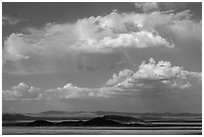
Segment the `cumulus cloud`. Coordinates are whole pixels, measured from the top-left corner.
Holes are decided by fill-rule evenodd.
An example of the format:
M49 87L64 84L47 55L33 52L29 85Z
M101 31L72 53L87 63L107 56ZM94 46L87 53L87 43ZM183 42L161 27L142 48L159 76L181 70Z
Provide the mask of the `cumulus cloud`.
M156 11L148 13L136 13L132 12L128 13L118 13L116 11L104 16L91 17L80 19L74 23L66 23L60 24L52 23L48 23L40 29L32 28L27 28L24 32L11 34L3 41L3 72L22 74L43 73L49 73L66 71L69 69L77 69L79 65L82 68L94 68L86 62L91 54L100 54L106 56L107 54L120 53L128 49L139 49L151 47L166 47L167 51L170 48L177 47L181 45L189 45L189 43L202 41L202 26L201 22L196 22L191 19L192 14L190 10L185 10L176 13L173 11ZM150 4L155 5L155 2Z
M118 75L114 74L111 79L108 80L106 84L107 86L111 85L109 86L115 85L123 81L125 80L123 79L126 79L130 77L133 73L133 71L128 69L124 69L126 70L120 71Z
M3 90L3 98L6 100L16 100L20 99L33 100L49 100L54 99L58 100L62 99L79 98L97 98L95 97L104 98L111 97L112 94L114 94L114 91L110 91L110 88L106 87L96 88L87 88L74 86L73 84L69 83L62 87L59 87L55 89L52 89L42 90L36 87L29 86L23 83L19 83L19 85L15 86L12 87L11 90ZM114 89L112 88L111 88L112 90Z
M104 91L103 91L98 88L84 88L75 86L70 83L68 84L63 87L59 87L55 89L51 89L47 90L42 94L41 98L46 99L61 99L78 98L83 98L100 97L109 97L107 96L111 93Z
M143 95L147 93L147 94L156 95L159 93L174 93L178 91L184 92L192 90L194 88L201 88L202 78L202 72L193 72L187 71L182 67L176 66L172 66L170 62L166 61L161 61L157 62L152 58L150 58L149 61L144 62L139 66L138 70L134 72L134 71L127 69L121 71L117 74L114 74L112 78L106 82L104 86L97 88L93 88L79 87L75 86L70 83L62 87L59 87L55 89L48 89L43 91L38 88L34 87L30 87L24 83L20 83L19 85L12 87L12 89L3 91L3 97L6 99L40 99L44 100L57 99L82 98L97 98L95 97L101 98L114 97L132 94L142 93Z
M182 90L191 88L193 86L197 85L201 86L202 74L201 72L190 72L183 69L183 67L175 66L171 66L171 63L167 61L159 61L157 64L156 61L152 58L150 58L148 62L143 62L139 67L138 71L134 72L133 72L129 70L120 71L118 75L114 74L112 78L106 83L106 85L115 87L119 87L125 91L131 90L129 91L154 91L155 89L160 91L163 92L163 90L171 91L174 90Z
M178 38L182 37L187 39L191 36L191 40L195 38L201 39L201 25L191 20L191 16L190 11L184 11L176 13L172 12L162 12L158 11L146 14L147 13L118 13L115 11L107 15L80 19L74 23L67 23L61 24L49 23L40 29L32 28L27 28L23 33L13 33L6 38L3 49L3 64L4 62L3 70L8 72L25 73L27 74L32 73L47 72L64 71L77 64L76 62L83 62L83 57L92 54L111 54L116 52L120 52L129 48L133 48L138 49L152 47L164 47L171 48L175 47L174 41L172 41L171 36L177 36Z
M39 97L40 93L40 89L35 87L30 86L32 87L30 87L27 85L23 83L19 83L18 85L12 87L11 90L3 90L3 98L8 99L12 99L10 100L15 99L35 99Z

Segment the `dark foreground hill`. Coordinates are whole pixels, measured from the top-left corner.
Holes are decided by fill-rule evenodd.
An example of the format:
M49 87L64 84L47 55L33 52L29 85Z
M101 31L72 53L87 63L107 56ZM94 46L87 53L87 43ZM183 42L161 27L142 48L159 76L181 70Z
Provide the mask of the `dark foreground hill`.
M83 126L84 122L85 121L80 120L78 121L64 121L57 123L56 122L56 126Z
M98 117L85 121L80 121L82 120L76 121L64 121L56 123L51 122L44 120L37 120L33 122L28 123L27 126L109 126L107 127L114 126L136 126L145 124L145 122L143 120L134 118L133 117L129 117L113 115L108 115L106 116ZM144 123L141 123L142 122Z
M171 118L175 119L173 118L177 117L179 119L183 118L187 118L194 117L192 118L202 119L202 114L182 113L175 114L173 113L136 113L116 112L112 112L98 111L94 112L78 111L69 112L67 111L47 111L45 112L39 113L35 113L17 114L7 113L3 113L2 118L3 121L9 121L28 120L65 120L63 121L72 120L89 120L96 117L101 117L106 116L106 120L107 119L109 119L107 117L111 117L111 120L114 120L119 122L130 123L135 123L133 122L139 123L143 123L143 121L139 121L139 119L146 120L146 121L153 120L163 120ZM138 120L135 120L135 118L138 118ZM119 116L120 117L115 117L115 116ZM121 118L122 117L123 117L125 118ZM128 118L131 117L133 118Z
M55 125L51 122L43 120L36 120L36 121L28 123L27 126L53 126Z
M121 124L113 120L106 119L102 117L98 117L94 118L85 122L83 125L86 126L121 126Z
M64 121L57 123L50 122L45 120L37 120L33 122L28 123L26 126L35 126L39 127L44 126L109 126L107 127L112 126L123 126L119 123L111 120L107 120L103 118L99 117L86 121Z
M109 120L113 120L120 123L121 124L142 124L146 123L144 120L132 117L128 116L113 115L106 115L101 118L103 118Z

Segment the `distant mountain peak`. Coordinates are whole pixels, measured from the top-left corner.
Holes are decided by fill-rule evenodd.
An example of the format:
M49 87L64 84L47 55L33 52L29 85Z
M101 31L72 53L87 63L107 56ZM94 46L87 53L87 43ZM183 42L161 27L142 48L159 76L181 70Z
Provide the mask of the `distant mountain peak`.
M66 111L45 111L43 112L39 113L41 114L66 114L68 112Z

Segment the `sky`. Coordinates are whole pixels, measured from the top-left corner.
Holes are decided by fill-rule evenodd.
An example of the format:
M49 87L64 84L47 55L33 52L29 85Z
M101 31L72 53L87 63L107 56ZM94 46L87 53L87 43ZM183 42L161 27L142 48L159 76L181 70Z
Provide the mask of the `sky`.
M135 3L131 2L127 3L125 2L101 3L97 2L75 3L68 2L64 3L22 3L2 2L2 9L2 95L3 99L2 112L29 113L36 113L49 110L70 111L109 111L132 112L166 112L179 113L183 112L202 113L202 16L202 3L172 3L150 2L146 3L140 2Z

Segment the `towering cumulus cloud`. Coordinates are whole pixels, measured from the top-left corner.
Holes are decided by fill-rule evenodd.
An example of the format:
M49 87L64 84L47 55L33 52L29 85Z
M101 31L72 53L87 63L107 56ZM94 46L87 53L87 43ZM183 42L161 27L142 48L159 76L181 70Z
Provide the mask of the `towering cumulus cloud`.
M191 11L187 10L175 13L172 11L160 12L162 11L156 11L148 13L119 13L114 10L113 12L107 15L80 19L76 22L59 24L53 23L48 23L40 29L32 28L26 28L24 32L20 33L13 33L8 36L3 43L3 72L7 72L24 74L53 72L66 70L78 63L75 63L85 56L92 54L109 54L122 51L130 48L139 49L151 47L168 47L165 49L173 48L178 41L186 41L195 39L201 41L201 24L191 20ZM144 7L153 7L157 9L155 4L148 5L144 5ZM176 36L174 41L170 38Z
M177 89L182 90L190 88L195 85L199 85L201 86L202 75L201 71L200 73L196 72L190 72L183 69L183 67L175 66L171 66L170 62L163 61L159 61L157 64L156 61L152 58L150 58L148 62L143 62L139 67L138 71L134 72L130 70L126 70L120 71L118 75L114 74L112 78L105 84L109 86L119 87L123 89L129 91L127 90L135 91L133 90L140 91L147 90L152 91L150 90L154 91L155 88L160 91L167 90L175 90Z

